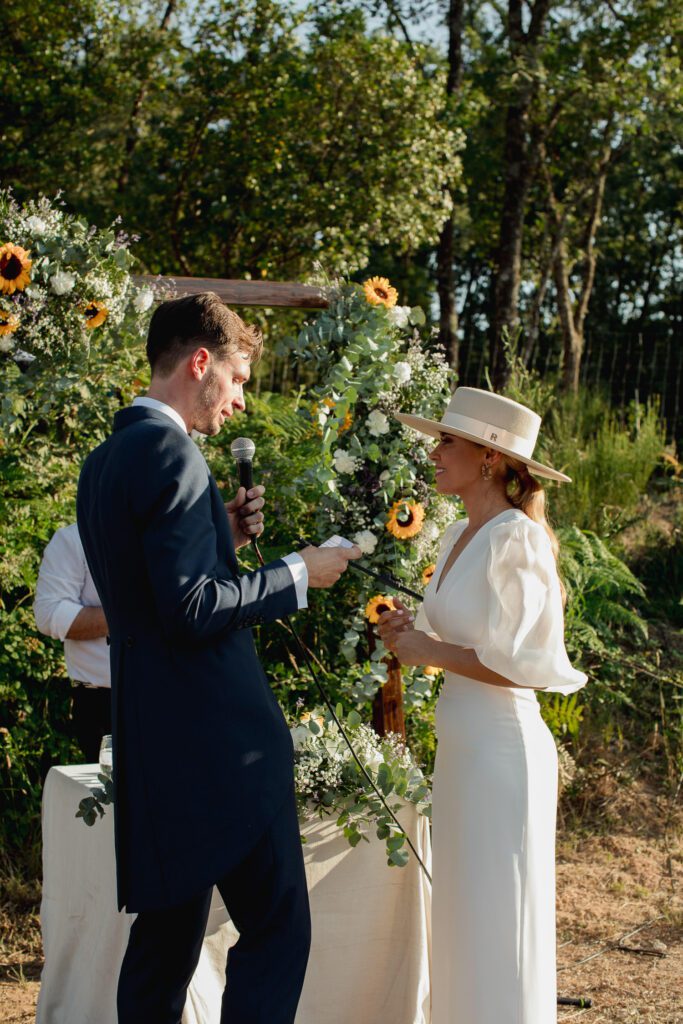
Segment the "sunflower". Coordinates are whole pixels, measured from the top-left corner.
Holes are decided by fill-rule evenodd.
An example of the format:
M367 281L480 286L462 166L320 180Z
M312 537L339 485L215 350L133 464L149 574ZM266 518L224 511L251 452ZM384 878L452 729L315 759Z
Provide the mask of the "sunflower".
M86 321L85 326L88 330L93 329L101 325L106 319L109 314L107 307L100 301L94 300L86 304L83 311Z
M391 597L382 595L377 595L370 600L367 605L365 611L366 618L372 623L377 623L381 615L386 612L395 610L395 606Z
M390 285L388 279L381 277L374 277L366 280L363 284L364 293L368 302L373 305L382 305L389 309L397 304L398 294L396 289Z
M402 540L409 539L415 536L421 531L425 516L424 508L420 503L408 500L399 500L392 505L385 528L395 537Z
M1 309L0 310L0 336L11 334L19 328L19 318L14 313Z
M21 247L9 243L0 246L0 293L11 295L17 290L22 291L30 282L30 276L29 272L32 266L32 261L29 257L30 253Z
M432 563L425 567L422 572L422 580L425 586L429 584L433 576L435 569L435 565L436 564Z

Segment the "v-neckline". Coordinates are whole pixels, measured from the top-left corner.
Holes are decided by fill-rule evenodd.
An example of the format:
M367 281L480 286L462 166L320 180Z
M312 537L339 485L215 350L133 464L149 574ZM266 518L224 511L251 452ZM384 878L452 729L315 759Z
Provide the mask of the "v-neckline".
M440 570L438 580L436 581L435 594L437 596L446 580L451 574L454 568L484 529L503 515L509 512L519 512L520 510L510 506L483 523L474 533L444 574L445 569L449 558L455 546L460 538L461 534L449 550L445 560Z

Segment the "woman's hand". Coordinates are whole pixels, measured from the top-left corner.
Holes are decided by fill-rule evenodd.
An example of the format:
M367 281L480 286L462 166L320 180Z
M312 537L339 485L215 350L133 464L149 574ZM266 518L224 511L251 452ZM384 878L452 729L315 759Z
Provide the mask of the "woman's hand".
M232 501L225 503L225 507L228 517L233 538L234 546L236 550L248 544L252 538L260 536L264 529L264 516L261 510L265 504L263 496L266 488L260 484L250 489L248 494L244 487L240 487L236 496Z
M385 647L395 655L401 664L417 666L434 664L434 639L424 632L414 628L412 614L399 598L393 598L396 611L384 612L378 620L378 630Z
M388 650L393 650L393 644L396 636L405 630L413 628L412 624L414 619L412 614L399 598L392 598L395 610L380 614L377 625L378 631L384 645Z

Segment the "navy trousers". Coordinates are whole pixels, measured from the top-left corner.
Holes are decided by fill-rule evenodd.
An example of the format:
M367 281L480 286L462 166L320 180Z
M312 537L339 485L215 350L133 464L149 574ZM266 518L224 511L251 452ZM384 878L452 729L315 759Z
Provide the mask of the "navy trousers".
M293 789L281 810L247 857L236 868L215 882L240 938L229 951L220 1024L293 1024L305 974L310 945L310 911ZM120 973L117 1002L119 1024L180 1024L187 991L199 958L210 907L211 888L181 906L155 911L142 911L134 921Z

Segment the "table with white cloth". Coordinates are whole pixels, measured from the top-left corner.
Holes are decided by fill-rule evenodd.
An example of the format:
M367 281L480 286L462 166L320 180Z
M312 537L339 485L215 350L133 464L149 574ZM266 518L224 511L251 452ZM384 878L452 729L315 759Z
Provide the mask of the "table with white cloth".
M297 1024L381 1024L430 1024L431 897L429 884L412 854L406 868L388 867L384 843L374 838L352 850L332 819L312 818L302 826L305 863L311 905L313 938L306 979L296 1019ZM79 802L97 786L98 765L53 767L47 776L43 797L43 891L41 919L45 959L35 1024L116 1024L116 990L119 971L134 915L117 912L112 808L91 828L75 817ZM215 888L198 967L190 984L182 1024L219 1024L227 953L238 937ZM399 817L428 868L432 862L428 822L408 805Z

